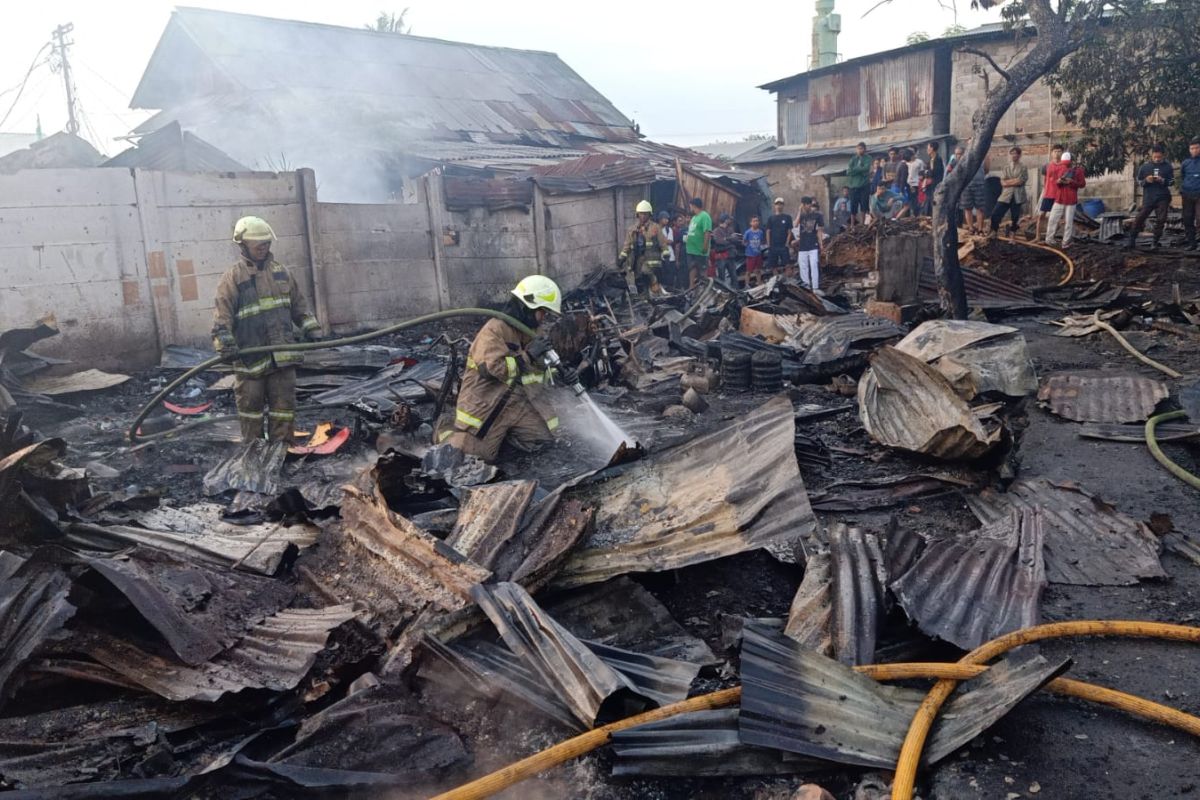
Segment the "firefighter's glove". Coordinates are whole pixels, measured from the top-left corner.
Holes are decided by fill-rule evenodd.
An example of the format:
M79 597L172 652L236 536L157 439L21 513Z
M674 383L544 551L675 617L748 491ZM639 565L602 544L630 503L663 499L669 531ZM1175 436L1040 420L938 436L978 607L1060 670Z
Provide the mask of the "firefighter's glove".
M543 362L546 354L552 350L553 346L549 337L544 334L538 334L525 349L532 361L539 364Z
M618 268L622 268L625 266L628 257L626 253L621 253L618 258L617 263Z
M559 379L564 385L571 386L579 383L579 375L577 370L564 364L556 368L556 372Z

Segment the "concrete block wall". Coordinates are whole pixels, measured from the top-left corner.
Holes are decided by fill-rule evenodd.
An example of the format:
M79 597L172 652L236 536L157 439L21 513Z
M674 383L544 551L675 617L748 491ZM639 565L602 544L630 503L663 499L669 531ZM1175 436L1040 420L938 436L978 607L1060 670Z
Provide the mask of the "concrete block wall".
M616 200L612 192L598 192L590 194L575 194L546 197L544 201L547 237L548 274L554 277L565 292L579 284L585 276L602 266L614 266L624 233L620 231L621 221L617 217Z

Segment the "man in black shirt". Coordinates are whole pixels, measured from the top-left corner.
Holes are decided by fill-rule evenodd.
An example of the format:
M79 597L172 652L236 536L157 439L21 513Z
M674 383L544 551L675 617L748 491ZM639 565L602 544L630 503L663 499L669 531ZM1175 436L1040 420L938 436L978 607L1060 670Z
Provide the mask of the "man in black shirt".
M774 200L774 214L769 217L766 222L766 235L767 255L765 265L767 273L776 275L780 268L786 268L790 261L788 248L793 222L792 217L784 212L784 200L781 196Z
M1133 222L1125 248L1132 250L1151 212L1155 213L1152 249L1158 249L1171 200L1170 187L1173 183L1173 168L1170 162L1165 159L1165 147L1156 143L1151 149L1151 160L1140 167L1137 174L1137 180L1143 189L1143 198L1142 207Z
M822 215L815 207L813 197L803 197L799 214L796 219L792 234L793 244L797 251L800 279L807 287L815 291L820 291L819 270L819 258L823 248L824 219Z

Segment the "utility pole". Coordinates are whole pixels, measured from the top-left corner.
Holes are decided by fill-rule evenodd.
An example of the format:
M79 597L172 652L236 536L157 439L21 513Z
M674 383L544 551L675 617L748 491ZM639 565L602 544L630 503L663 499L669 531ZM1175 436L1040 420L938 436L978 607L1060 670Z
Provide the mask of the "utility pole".
M64 80L67 102L68 119L67 130L71 135L78 135L80 128L76 115L74 91L70 75L70 69L67 54L67 48L74 42L66 41L65 37L73 31L73 22L65 25L59 25L53 32L55 43L55 49L59 57Z

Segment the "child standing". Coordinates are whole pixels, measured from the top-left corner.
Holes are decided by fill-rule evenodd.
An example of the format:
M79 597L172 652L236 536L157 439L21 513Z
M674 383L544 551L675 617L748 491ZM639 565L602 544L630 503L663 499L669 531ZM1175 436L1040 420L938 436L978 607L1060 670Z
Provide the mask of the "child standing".
M750 221L750 226L742 235L746 258L745 263L745 273L747 286L759 284L764 259L763 255L765 247L765 231L761 229L759 216L753 215Z

